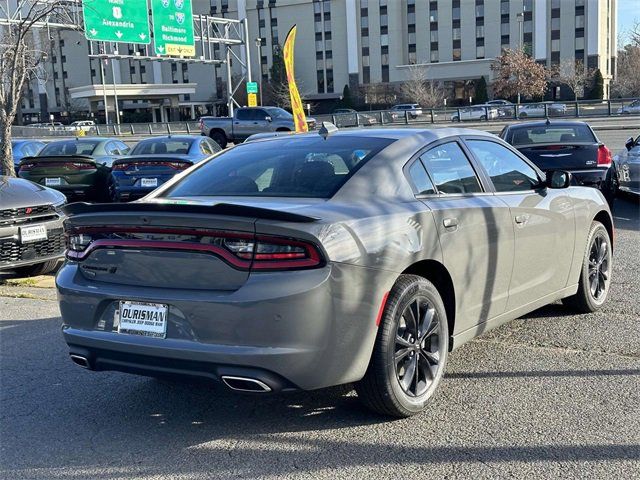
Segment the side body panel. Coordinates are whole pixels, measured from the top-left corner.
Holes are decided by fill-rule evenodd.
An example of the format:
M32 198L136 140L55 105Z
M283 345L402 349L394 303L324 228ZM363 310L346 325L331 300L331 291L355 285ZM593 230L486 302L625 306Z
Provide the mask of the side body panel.
M495 194L509 206L511 215L510 223L514 225L515 237L515 248L514 265L509 293L508 311L536 300L564 288L567 283L574 256L575 224L573 204L566 190L543 189L539 191Z
M443 257L443 263L451 275L456 291L456 320L455 333L484 322L504 312L507 305L509 287L514 255L514 234L508 207L499 199L490 194L479 194L467 196L449 196L441 197L431 196L423 201L432 209L439 236ZM453 221L458 223L455 227L445 226Z

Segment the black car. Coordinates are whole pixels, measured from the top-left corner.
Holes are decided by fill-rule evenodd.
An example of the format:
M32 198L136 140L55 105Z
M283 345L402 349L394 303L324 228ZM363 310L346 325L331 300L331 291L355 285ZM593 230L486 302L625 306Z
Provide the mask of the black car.
M610 205L613 201L616 192L617 178L611 152L599 139L587 123L578 121L541 121L539 122L528 122L506 126L499 135L526 156L543 171L562 169L572 173L575 184L598 188L603 194Z
M64 216L60 209L66 202L65 196L57 191L22 179L5 176L0 176L0 271L11 270L22 276L40 275L52 271L63 258L65 243L63 227Z

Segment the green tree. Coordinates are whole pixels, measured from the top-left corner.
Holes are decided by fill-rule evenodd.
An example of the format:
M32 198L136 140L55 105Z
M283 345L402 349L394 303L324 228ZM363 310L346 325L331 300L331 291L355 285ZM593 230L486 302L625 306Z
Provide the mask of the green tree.
M482 76L477 80L475 82L475 103L482 104L486 103L488 99L487 88L487 84L484 76Z
M593 76L593 84L589 96L590 99L603 99L604 95L604 80L602 75L600 69L596 69L596 70Z

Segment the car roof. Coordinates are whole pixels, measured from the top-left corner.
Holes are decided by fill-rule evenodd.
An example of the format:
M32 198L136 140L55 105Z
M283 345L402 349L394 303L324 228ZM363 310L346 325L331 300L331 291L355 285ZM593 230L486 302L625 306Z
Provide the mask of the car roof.
M156 140L165 140L169 139L174 140L191 140L206 139L207 137L196 135L164 135L162 136L156 136L140 140L138 143L151 141Z
M484 131L464 128L446 127L444 128L425 129L415 128L378 128L356 129L345 129L334 132L329 136L346 137L371 138L384 138L393 140L414 139L420 139L428 143L443 138L459 135L474 135L485 136L495 138L495 135ZM300 133L277 137L273 136L255 140L258 142L282 140L284 138L290 139L292 135L299 137L316 137L320 134L316 131L305 133Z
M584 126L589 126L586 122L582 121L572 120L556 120L548 122L544 120L540 121L525 122L509 125L506 127L510 129L528 127L526 128L533 127L553 126L564 127L575 126L579 125Z

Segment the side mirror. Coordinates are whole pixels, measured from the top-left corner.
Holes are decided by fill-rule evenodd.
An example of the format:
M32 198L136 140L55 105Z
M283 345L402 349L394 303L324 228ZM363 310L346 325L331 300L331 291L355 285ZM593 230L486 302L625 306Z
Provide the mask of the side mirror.
M268 122L272 122L272 117L268 115L265 118L266 121Z
M560 170L555 170L548 173L547 176L547 185L549 188L556 189L568 188L571 183L572 177L571 173L566 171Z
M633 137L629 137L625 143L625 146L628 151L630 151L635 145L635 141Z

